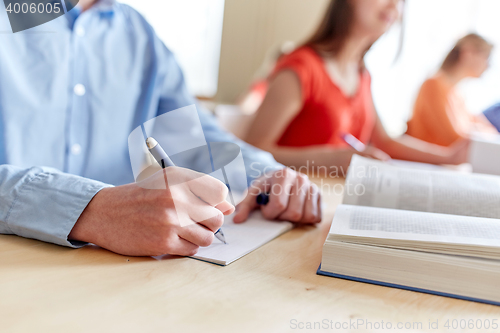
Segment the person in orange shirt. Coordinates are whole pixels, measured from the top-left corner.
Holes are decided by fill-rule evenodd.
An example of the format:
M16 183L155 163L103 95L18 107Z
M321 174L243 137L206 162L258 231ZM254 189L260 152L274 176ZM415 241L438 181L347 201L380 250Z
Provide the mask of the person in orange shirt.
M443 146L449 146L461 139L468 139L472 132L478 132L499 133L483 115L473 115L469 113L463 100L456 90L457 84L465 78L479 78L488 67L490 54L493 46L480 36L476 34L470 34L460 39L445 59L439 71L422 85L415 104L412 118L408 122L407 134L424 141Z
M297 167L307 166L313 163L317 166L347 166L355 151L342 139L344 135L350 134L366 145L363 155L383 160L394 158L438 164L459 164L466 160L465 143L459 143L449 148L438 146L407 136L394 139L387 134L375 110L370 87L371 77L364 65L364 56L372 44L396 22L401 19L404 5L403 0L333 0L317 30L307 42L293 52L280 58L270 80L269 90L246 137L248 142L272 153L278 161L286 165Z

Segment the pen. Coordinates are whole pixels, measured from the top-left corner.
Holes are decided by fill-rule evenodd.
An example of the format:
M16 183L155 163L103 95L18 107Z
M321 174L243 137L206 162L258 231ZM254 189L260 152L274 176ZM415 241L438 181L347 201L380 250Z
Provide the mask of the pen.
M146 139L146 144L150 153L152 154L155 159L160 165L163 169L167 167L174 166L176 165L173 162L163 149L155 139L151 137ZM216 238L225 244L227 244L224 234L220 228L214 234Z
M342 139L351 147L355 150L359 152L363 152L366 148L365 144L364 144L351 134L348 133L346 134L341 135Z
M260 193L256 198L257 203L258 205L262 205L264 206L268 204L269 200L269 194L267 193Z

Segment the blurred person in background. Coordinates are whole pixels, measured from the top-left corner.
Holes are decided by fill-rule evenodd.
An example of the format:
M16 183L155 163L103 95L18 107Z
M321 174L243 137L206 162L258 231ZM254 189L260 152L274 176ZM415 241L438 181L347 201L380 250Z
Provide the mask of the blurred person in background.
M408 123L407 134L424 141L443 146L449 146L464 138L468 139L473 132L494 133L499 133L483 115L473 115L467 110L465 102L456 89L458 84L466 78L479 78L488 69L490 56L493 46L480 36L476 34L470 34L460 39L446 57L439 71L433 76L424 82L416 100L412 117Z
M362 155L383 160L393 158L438 164L459 164L466 160L465 143L458 144L451 148L444 148L406 136L394 139L387 134L376 112L372 99L370 75L364 64L364 57L372 44L402 18L404 2L399 0L334 0L330 4L322 21L313 36L301 47L280 59L270 79L270 87L265 99L258 111L247 137L248 142L270 152L283 164L299 167L314 161L315 165L347 167L355 151L343 141L344 134L350 134L367 146Z

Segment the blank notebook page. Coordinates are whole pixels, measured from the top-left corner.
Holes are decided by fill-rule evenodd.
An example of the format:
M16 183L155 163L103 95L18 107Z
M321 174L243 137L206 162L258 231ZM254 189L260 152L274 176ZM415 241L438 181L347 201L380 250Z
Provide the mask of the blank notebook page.
M227 265L269 242L270 241L293 228L293 224L289 222L275 221L269 221L264 219L259 210L252 213L247 221L241 224L235 224L233 221L233 215L226 216L224 224L222 228L227 244L220 242L216 237L210 247L200 248L197 254L193 258L202 260L221 265Z

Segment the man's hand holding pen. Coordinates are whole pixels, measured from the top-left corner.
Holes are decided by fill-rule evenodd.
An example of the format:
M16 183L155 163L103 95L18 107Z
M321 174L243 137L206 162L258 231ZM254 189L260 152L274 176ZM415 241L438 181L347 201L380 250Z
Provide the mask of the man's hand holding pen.
M94 197L79 218L70 235L69 239L92 243L120 254L138 256L150 256L168 254L189 256L195 254L200 247L209 246L214 239L214 234L223 224L223 215L231 214L235 208L226 200L228 192L226 185L213 177L180 167L169 167L158 172L142 182L103 189Z

